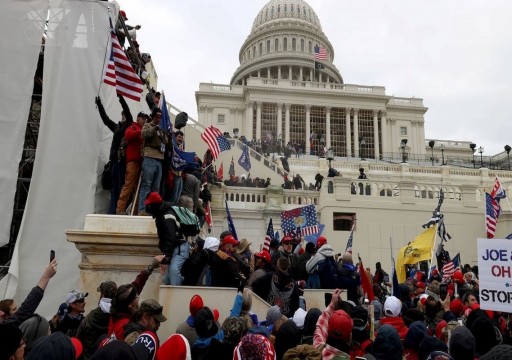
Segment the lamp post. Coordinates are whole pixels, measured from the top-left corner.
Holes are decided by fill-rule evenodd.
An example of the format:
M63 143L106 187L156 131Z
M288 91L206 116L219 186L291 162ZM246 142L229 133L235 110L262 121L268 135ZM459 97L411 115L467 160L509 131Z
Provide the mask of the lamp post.
M480 152L481 162L481 166L483 169L483 155L484 149L481 145L478 149L479 154Z
M510 167L510 152L512 149L512 147L508 145L505 145L504 148L507 153L508 163L508 170L512 169Z
M408 141L407 139L402 139L400 144L400 148L402 151L402 163L406 163L406 155L405 153L406 145Z
M436 141L433 140L429 141L429 146L431 149L431 157L430 159L432 163L432 166L434 166L434 159L435 161L434 156L433 150L435 143L435 142Z
M472 151L473 155L472 164L473 162L473 167L476 168L475 159L475 154L476 144L471 142L469 146Z
M362 146L365 145L365 141L364 137L360 137L359 140L360 156L362 161L366 160L365 159L363 155L363 150Z
M331 163L334 158L334 153L332 148L329 148L327 151L326 160L328 160L329 164L329 169L331 169Z
M441 144L440 148L442 155L442 164L440 165L444 166L445 164L444 156L445 146L444 144Z

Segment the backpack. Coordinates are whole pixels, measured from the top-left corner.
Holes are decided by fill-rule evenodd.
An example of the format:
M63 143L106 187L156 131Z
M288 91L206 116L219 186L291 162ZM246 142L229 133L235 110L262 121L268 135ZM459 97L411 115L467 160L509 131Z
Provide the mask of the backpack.
M187 209L183 207L176 206L172 206L172 210L175 212L176 218L177 226L182 235L187 236L194 236L200 233L200 226L198 217L194 213Z
M125 137L123 136L117 152L118 157L118 161L125 161L127 144Z
M318 263L318 272L320 279L321 289L335 289L338 287L339 279L338 267L336 262L333 257L326 257L326 259Z
M110 161L104 165L104 169L101 176L101 184L103 189L106 190L111 190L112 186L112 161Z

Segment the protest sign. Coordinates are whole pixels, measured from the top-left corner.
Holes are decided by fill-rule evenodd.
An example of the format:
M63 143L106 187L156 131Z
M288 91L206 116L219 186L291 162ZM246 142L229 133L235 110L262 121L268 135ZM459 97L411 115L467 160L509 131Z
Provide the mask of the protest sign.
M508 312L512 312L512 241L507 239L477 239L478 253L479 281L480 305L481 309Z

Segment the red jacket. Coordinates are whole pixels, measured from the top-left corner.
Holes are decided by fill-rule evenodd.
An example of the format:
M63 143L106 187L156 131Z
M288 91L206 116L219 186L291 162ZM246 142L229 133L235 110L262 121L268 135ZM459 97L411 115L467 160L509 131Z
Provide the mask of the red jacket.
M392 326L398 331L400 338L403 344L408 331L408 328L404 323L403 319L399 317L382 317L380 321L380 326L385 325L387 324Z
M132 125L127 128L125 132L126 150L126 163L131 162L142 162L142 139L141 132L142 126L137 123L138 122L133 122Z

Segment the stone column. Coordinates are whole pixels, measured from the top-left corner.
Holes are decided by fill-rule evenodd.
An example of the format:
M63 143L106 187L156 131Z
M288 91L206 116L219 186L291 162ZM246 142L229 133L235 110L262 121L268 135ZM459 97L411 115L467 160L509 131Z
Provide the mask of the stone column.
M360 157L359 141L358 124L358 113L359 109L358 108L354 108L354 154L355 157Z
M350 122L351 108L347 108L345 109L346 115L346 154L347 158L352 156L351 149L351 141L352 143L351 136L351 127ZM357 142L356 138L358 137L354 135L354 142Z
M199 107L198 121L206 125L206 126L210 125L207 123L207 119L206 106L202 105L201 105Z
M310 81L314 81L313 74L313 69L310 69Z
M317 73L319 74L319 78L318 82L321 83L322 81L322 72L320 71Z
M258 78L262 77L261 76L261 71L259 68L257 74L258 74Z
M310 136L311 132L310 125L310 117L311 105L307 104L306 106L305 104L306 112L306 130L305 149L305 154L309 155L310 153Z
M299 75L299 81L303 81L303 68L304 67L300 66Z
M256 139L261 139L261 111L262 103L261 101L257 101L257 105L256 122Z
M281 139L283 139L282 132L282 111L283 103L278 103L277 106L277 127L276 132L279 139L279 135L281 134Z
M292 67L290 64L289 68L289 72L288 79L291 80L292 80Z
M285 147L290 141L290 110L291 104L287 103L286 105L285 103Z
M388 113L384 110L385 111L381 111L381 133L382 151L382 155L385 157L388 149L387 143L388 145L387 136L387 121L386 117Z
M378 114L379 110L373 110L373 118L374 138L374 153L375 159L379 159L379 152L380 154L379 147L379 141L378 122Z
M278 80L281 80L282 76L281 78L281 66L278 66Z
M270 79L271 77L271 69L269 66L267 69L267 78Z
M247 102L246 111L246 120L244 133L248 141L252 140L254 136L253 131L253 109L254 103L253 101L249 101Z
M331 146L331 121L330 117L331 113L331 107L327 105L326 110L326 147L328 150Z
M208 114L208 122L209 124L213 124L213 106L208 106L208 110L207 108Z

